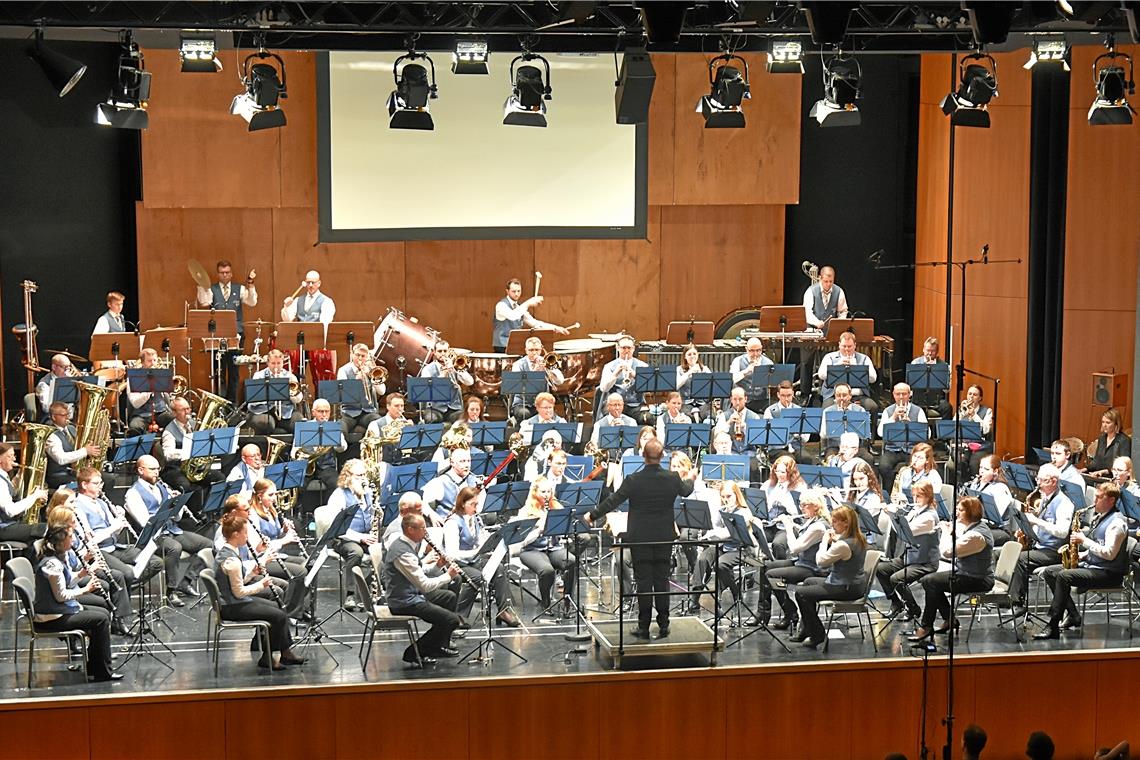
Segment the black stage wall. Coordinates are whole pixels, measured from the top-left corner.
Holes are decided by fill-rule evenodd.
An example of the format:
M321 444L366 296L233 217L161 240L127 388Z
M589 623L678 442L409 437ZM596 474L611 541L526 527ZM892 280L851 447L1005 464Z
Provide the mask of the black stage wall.
M802 123L799 204L786 207L785 304L799 303L809 282L800 269L802 260L834 266L852 310L876 318L876 332L896 337L896 362L908 362L915 353L910 346L913 317L913 270L905 269L876 272L867 257L882 248L882 265L913 263L914 258L919 76L919 56L860 56L862 74L861 127L823 128L807 115L812 104L823 96L822 63L818 54L806 57L802 89L804 116Z
M50 362L49 348L66 348L85 355L92 326L105 309L105 292L118 289L127 296L126 317L135 322L137 311L134 207L139 183L139 138L136 132L101 127L93 122L96 104L107 97L117 72L118 45L50 42L50 47L88 64L87 73L66 97L60 99L34 61L25 55L28 42L0 40L0 69L4 80L0 92L0 162L5 180L0 184L0 284L3 301L3 338L6 408L20 408L26 383L18 346L9 329L24 320L21 280L37 281L40 290L33 297L35 319L46 339L39 339L41 364Z

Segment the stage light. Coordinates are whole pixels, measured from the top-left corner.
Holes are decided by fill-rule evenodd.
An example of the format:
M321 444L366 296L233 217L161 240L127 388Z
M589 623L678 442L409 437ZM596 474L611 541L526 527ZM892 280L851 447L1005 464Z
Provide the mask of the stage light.
M1135 94L1135 87L1133 61L1130 55L1116 52L1111 46L1109 52L1101 55L1093 62L1094 81L1097 93L1086 117L1091 126L1132 124L1135 111L1125 97ZM1123 65L1117 65L1116 59L1126 59L1128 67L1127 76Z
M215 73L223 70L223 64L217 56L217 46L215 37L210 34L199 34L183 32L180 35L180 52L181 72Z
M287 97L285 64L280 57L262 48L246 57L242 65L241 81L246 91L236 96L231 103L230 113L244 118L248 124L248 132L286 126L286 116L279 106L279 99ZM276 67L263 61L272 59L277 63ZM255 59L262 62L250 63Z
M489 73L488 63L489 59L488 46L486 40L459 40L456 44L456 48L452 55L452 64L451 69L453 74L470 74L485 75Z
M745 119L742 109L742 100L751 98L748 77L748 68L746 60L730 53L724 53L710 60L708 64L710 94L701 97L695 109L705 120L705 128L745 128ZM731 61L739 61L743 69L730 65Z
M821 127L858 126L861 122L861 117L856 101L861 98L861 69L856 58L836 55L828 61L823 72L824 86L824 97L815 103L810 110L809 117L815 119Z
M143 56L130 31L125 31L121 39L121 49L118 65L117 82L107 101L98 105L95 117L96 123L116 128L131 129L146 129L148 125L148 115L146 111L150 94L151 74L144 70Z
M1022 67L1029 70L1038 64L1053 64L1060 63L1065 71L1070 71L1071 48L1062 37L1061 39L1038 39L1034 41L1032 51L1028 60Z
M435 79L434 62L427 54L410 51L396 59L393 65L393 74L397 88L389 94L387 104L390 120L389 128L398 129L434 130L434 123L429 112L428 101L438 97ZM401 62L419 60L424 60L431 66L431 77L429 82L427 68L417 63L407 63L400 69Z
M959 63L960 82L957 91L947 94L941 104L943 113L950 116L952 125L968 127L988 128L991 124L987 106L991 99L998 96L996 73L996 62L991 56L979 52L965 56ZM981 61L988 61L988 66L982 65Z
M32 47L28 49L28 54L39 66L55 90L61 98L71 91L83 76L87 69L86 65L63 54L49 48L43 42L44 34L42 29L35 29L35 41Z
M504 104L504 124L509 125L547 127L546 113L547 109L544 100L551 100L550 69L548 61L541 56L528 51L513 59L510 66L510 74L513 91ZM534 65L527 65L528 61L541 61L545 70L545 81L541 69ZM515 66L521 61L522 65Z
M802 74L804 70L802 62L802 44L797 41L785 41L773 40L767 59L767 72L777 74L789 73L794 74Z

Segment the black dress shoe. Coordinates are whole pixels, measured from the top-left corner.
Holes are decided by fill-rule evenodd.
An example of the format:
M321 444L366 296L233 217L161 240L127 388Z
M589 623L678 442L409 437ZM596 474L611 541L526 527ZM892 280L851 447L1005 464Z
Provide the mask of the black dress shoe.
M421 656L420 660L416 660L414 653L406 653L403 657L403 662L412 668L420 668L424 666L436 664L436 660L432 657L428 656Z
M773 630L787 630L793 626L796 622L794 618L789 618L785 617L770 626Z
M440 646L432 654L438 657L457 657L459 654L459 650L449 646Z
M1055 640L1060 639L1060 629L1055 625L1050 625L1044 630L1032 636L1036 640L1047 640L1051 639Z
M921 627L916 629L912 634L907 636L908 641L917 643L924 641L927 639L932 639L935 632L931 629L926 629Z
M502 609L499 613L496 619L496 626L521 627L521 622L516 614L510 609Z
M651 637L649 630L646 628L636 628L629 632L635 638L641 640L649 640Z
M130 626L123 621L117 618L112 621L110 632L114 635L124 636L129 635L129 630Z
M756 627L760 626L763 621L759 618L754 616L745 620L744 625L747 627Z
M95 676L87 678L89 682L114 682L123 680L124 675L120 673L111 673L104 677Z
M290 666L298 666L302 665L306 662L306 658L290 653L283 653L280 660L282 664Z
M817 637L809 637L800 643L802 647L814 649L818 647L824 641L823 637L815 638Z
M801 631L789 637L789 641L797 643L800 643L806 640L808 637L806 633Z
M1074 616L1067 614L1066 615L1061 623L1061 628L1066 629L1072 629L1081 628L1083 624L1083 620L1080 615Z
M668 637L670 633L670 628L668 625L663 627L659 627L658 639L664 639Z
M194 597L199 596L197 592L189 583L183 583L178 586L176 590L181 596L188 597Z
M186 606L179 594L176 590L170 590L168 593L168 599L169 603L172 607L181 608Z
M702 609L699 604L693 603L688 606L686 610L687 614L692 615L696 615L701 613Z

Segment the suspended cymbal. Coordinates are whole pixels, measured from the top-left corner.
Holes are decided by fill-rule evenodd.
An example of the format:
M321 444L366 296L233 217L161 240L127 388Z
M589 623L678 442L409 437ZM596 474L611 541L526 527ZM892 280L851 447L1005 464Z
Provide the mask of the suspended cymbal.
M41 350L46 354L52 355L59 354L66 356L72 361L85 362L89 361L87 357L70 352L66 350L59 350L47 348Z
M606 342L615 342L623 336L623 333L588 333L588 337Z
M190 275L198 286L205 290L209 290L211 286L209 275L203 266L196 259L190 259L187 264Z

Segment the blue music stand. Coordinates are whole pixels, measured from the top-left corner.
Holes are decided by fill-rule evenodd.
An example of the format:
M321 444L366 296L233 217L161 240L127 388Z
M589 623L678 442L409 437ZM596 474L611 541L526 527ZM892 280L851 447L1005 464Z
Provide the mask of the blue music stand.
M1007 461L1002 461L1001 465L1007 481L1011 486L1023 491L1030 492L1036 488L1036 480L1026 467L1019 463Z
M525 518L527 519L515 520L502 525L496 535L499 537L499 541L504 543L508 546L519 542L525 538L534 528L538 522L538 518Z
M173 388L173 370L168 368L138 368L126 368L126 377L129 391L135 393L170 393Z
M790 433L798 436L809 435L819 435L821 431L823 412L821 408L806 407L795 409L781 411L780 419L788 421Z
M205 515L219 514L224 506L225 500L241 491L243 481L239 479L230 481L223 481L213 484L204 495L202 511Z
M397 446L400 450L417 449L433 449L439 447L445 427L443 424L430 424L426 425L411 425L401 428L401 436Z
M603 450L624 449L636 446L639 434L639 428L635 426L623 425L619 426L610 426L598 428L598 448Z
M381 525L386 526L398 517L399 513L399 494L394 494L382 501L383 512L381 518Z
M165 500L140 530L135 546L141 549L167 529L171 521L178 515L193 496L193 492L188 492Z
M750 528L747 518L737 510L732 511L721 511L721 516L725 526L727 529L731 540L743 547L752 547L756 546L756 541Z
M471 455L471 472L478 476L486 477L498 467L506 458L509 452L505 451L493 451L489 453L483 450L473 448L470 453Z
M294 427L293 446L297 448L336 447L340 445L343 431L339 422L330 421L321 422L317 421L305 421L297 422Z
M711 437L711 428L706 424L678 424L666 422L665 427L665 439L663 445L666 450L709 448Z
M526 481L512 481L490 485L485 490L486 496L481 511L486 514L491 514L499 512L517 511L523 507L530 490L530 483Z
M792 382L796 368L794 364L776 364L762 364L754 368L750 380L753 388L775 387L784 381Z
M749 481L749 458L744 455L706 455L701 462L701 475L704 482L715 481Z
M1015 535L1019 529L1028 540L1030 550L1036 546L1038 542L1035 530L1025 514L1020 509L1012 508L1006 512L1008 529L1011 535Z
M898 539L911 548L919 548L918 543L905 517L901 514L895 514L887 513L890 522Z
M305 477L308 463L304 461L289 461L266 465L264 471L265 479L271 480L279 490L285 490L305 487Z
M637 367L635 371L634 385L633 389L636 394L667 392L676 390L676 365Z
M876 534L881 534L876 518L864 507L854 502L846 501L841 504L850 508L856 512L863 533L867 535Z
M762 488L746 487L741 489L743 495L746 503L749 509L756 518L763 520L769 520L766 495Z
M703 531L711 530L712 526L709 504L705 500L697 498L680 498L674 506L674 516L677 527L683 529L693 529Z
M289 378L272 378L264 377L255 379L247 379L244 383L245 397L247 405L252 404L258 404L291 403L289 395Z
M103 385L103 379L93 375L84 375L80 377L57 377L53 385L53 392L52 401L61 403L72 404L77 404L78 392L75 384L77 381L97 385Z
M828 439L838 439L841 434L847 432L855 432L861 440L870 440L871 434L870 414L863 408L853 408L848 410L828 409L824 410L824 418L826 422L827 435Z
M624 455L621 460L621 464L623 477L627 478L631 475L645 468L644 457L639 455ZM664 458L658 463L661 470L668 470L668 466Z
M562 505L576 509L583 506L596 507L600 502L604 483L600 481L586 481L584 482L558 484L555 489L555 497Z
M983 517L990 523L995 526L1000 526L1005 523L997 506L995 498L991 495L984 492L975 492L974 494L979 500L983 507Z
M325 547L334 539L345 534L359 506L354 504L342 508L332 520L328 528L316 543L310 553L310 558L307 565L314 561Z
M832 388L841 383L846 384L853 389L869 390L870 383L869 376L869 367L865 365L831 365L827 366L826 383L828 387Z
M689 385L691 398L708 401L730 397L733 382L731 373L714 373L700 373L692 375Z
M1140 506L1135 495L1125 489L1121 489L1121 496L1118 506L1121 512L1129 521L1140 522Z
M1065 494L1078 510L1087 507L1086 493L1085 488L1069 481L1059 479L1058 482L1061 492Z
M487 422L467 423L472 435L472 449L484 447L502 446L506 443L506 434L507 424L504 420L500 422Z
M929 437L929 429L928 424L906 421L890 422L883 425L883 439L884 445L893 446L900 446L908 451L916 444L927 441Z
M1038 460L1038 464L1051 463L1051 452L1047 449L1036 447L1032 447L1032 451L1033 451Z
M571 479L580 481L588 475L593 469L595 465L593 457L587 456L572 456L568 455L565 471L565 475Z
M437 471L437 466L435 462L425 462L400 465L392 467L389 476L393 484L392 489L393 493L402 494L409 491L422 491L423 487L434 477Z
M363 408L366 399L364 386L362 380L354 378L354 379L319 380L317 388L318 398L323 398L332 405L339 405L354 408Z
M545 433L552 430L557 432L565 445L581 442L582 425L578 423L567 422L561 423L542 422L533 424L530 445L536 445L540 443Z
M960 439L965 442L976 442L980 443L984 441L984 436L979 422L964 420L960 421L954 420L935 420L933 423L935 439L949 441L955 439L956 433L960 427Z
M906 383L914 390L926 390L944 392L948 392L950 387L950 369L948 364L944 362L938 362L933 364L921 363L907 363L906 368Z
M137 460L140 456L149 454L157 438L157 434L153 433L145 434L124 439L115 452L112 462L118 464L131 462Z
M542 533L544 537L562 538L590 532L591 528L582 521L574 509L563 508L561 509L551 509L547 511L545 524Z
M934 499L936 512L940 520L945 521L950 521L954 519L953 511L948 507L940 492L935 490L934 495Z
M523 371L512 371L502 373L501 394L505 396L521 396L525 398L531 398L548 389L548 380L546 372L525 370Z
M236 453L238 440L239 428L234 427L195 431L185 437L183 445L185 451L188 443L189 450L184 459L204 457L218 457L230 454Z
M841 468L812 465L799 465L798 469L803 480L810 486L843 489L846 478Z
M762 448L763 449L783 447L787 446L790 432L789 422L781 418L771 418L773 419L747 420L745 446L750 449Z
M407 377L408 401L418 405L445 404L450 402L455 386L451 379L439 376L425 377L414 377Z

